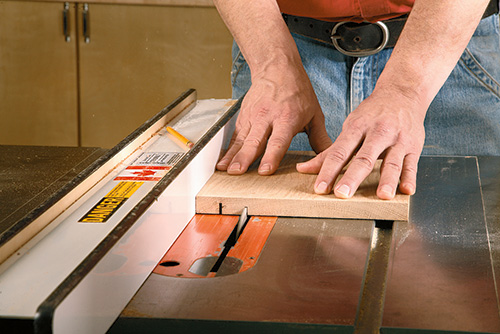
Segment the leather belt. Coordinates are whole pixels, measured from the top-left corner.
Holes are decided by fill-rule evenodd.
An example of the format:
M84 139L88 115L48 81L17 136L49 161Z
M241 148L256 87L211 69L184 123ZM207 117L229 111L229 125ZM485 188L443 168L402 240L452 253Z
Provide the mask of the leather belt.
M367 22L359 23L345 21L341 22L331 22L302 17L283 14L283 17L288 27L291 32L333 45L338 51L346 55L354 57L361 57L375 54L386 48L394 47L405 24L407 19L407 15L402 16L392 19L371 23ZM498 13L499 9L498 0L492 0L482 18Z

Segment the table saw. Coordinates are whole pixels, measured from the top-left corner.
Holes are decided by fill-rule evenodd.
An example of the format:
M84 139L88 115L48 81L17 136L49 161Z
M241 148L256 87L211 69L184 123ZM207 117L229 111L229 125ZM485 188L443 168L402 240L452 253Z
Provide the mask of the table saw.
M241 214L208 214L195 212L195 197L214 174L214 168L240 104L231 100L197 100L195 90L189 90L109 151L85 148L23 148L17 153L13 147L0 147L2 153L0 176L2 207L0 226L0 326L2 333L91 333L230 332L447 333L451 332L500 333L500 319L498 294L500 250L500 157L481 157L433 156L420 159L416 194L412 196L408 220L253 215L242 207ZM28 163L62 153L69 172L60 174L52 165L52 172L40 173L41 165ZM16 201L12 187L36 185L36 174L41 179L56 178ZM185 147L165 130L169 125L195 144L192 148ZM15 180L7 176L32 174L33 179ZM19 166L31 172L19 174Z

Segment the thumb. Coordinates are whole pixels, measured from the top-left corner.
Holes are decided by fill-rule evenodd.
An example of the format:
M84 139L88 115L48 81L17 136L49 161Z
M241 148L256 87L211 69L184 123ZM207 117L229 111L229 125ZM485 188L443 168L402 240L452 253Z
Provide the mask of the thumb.
M306 129L306 132L308 136L309 142L312 148L316 153L320 153L332 145L332 141L329 137L325 126L324 117L319 117L315 116L311 121Z
M325 157L325 156L324 152L319 154L313 158L305 162L301 163L297 163L296 168L296 169L299 173L312 174L318 174L320 171L324 161Z

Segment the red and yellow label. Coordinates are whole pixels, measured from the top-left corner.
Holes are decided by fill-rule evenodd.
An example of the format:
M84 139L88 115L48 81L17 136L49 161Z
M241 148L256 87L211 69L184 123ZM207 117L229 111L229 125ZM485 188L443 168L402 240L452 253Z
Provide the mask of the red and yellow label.
M104 223L122 206L125 201L133 195L133 193L145 182L120 182L88 212L79 220L79 222L86 223Z

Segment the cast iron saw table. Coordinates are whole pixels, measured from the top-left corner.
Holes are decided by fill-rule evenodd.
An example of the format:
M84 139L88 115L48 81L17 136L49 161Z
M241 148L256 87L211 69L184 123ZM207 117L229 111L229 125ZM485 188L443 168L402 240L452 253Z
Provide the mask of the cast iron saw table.
M267 239L253 265L243 272L207 277L187 277L157 273L163 257L186 228L194 214L194 196L210 176L223 140L222 135L225 124L233 119L240 105L233 102L197 102L195 92L189 91L164 110L162 117L183 104L181 109L150 134L144 136L134 149L119 158L117 172L110 168L100 182L107 182L99 191L99 183L83 195L86 205L95 206L96 201L127 181L130 189L126 202L104 223L81 224L90 211L76 200L0 266L0 324L2 332L73 333L253 332L418 333L446 333L451 332L500 333L498 290L500 219L500 157L464 157L448 156L422 157L419 166L417 193L412 198L409 222L277 217ZM1 155L2 207L10 219L0 233L12 232L10 226L49 206L42 198L54 199L51 193L61 197L70 191L65 182L80 184L77 166L90 176L99 172L99 168L147 130L143 127L111 151L83 148L19 148L19 152L36 157L71 153L66 160L69 169L57 178L61 183L39 188L27 196L35 200L29 208L26 201L4 194L13 193L12 186L28 189L36 185L28 179L13 180L7 177L21 165L11 153ZM127 172L154 160L158 168L164 168L159 157L177 150L165 143L167 135L161 129L165 124L176 125L196 143L193 149L174 152L176 159L157 181L144 172L140 181L127 179ZM197 108L215 110L210 121L200 120L206 111L196 114ZM31 164L25 156L22 167L40 173L40 165ZM189 133L189 128L197 126L190 115L204 124L205 129ZM84 250L96 230L103 234ZM14 152L14 147L1 147L2 152ZM148 121L145 127L150 127L155 122ZM74 254L82 248L80 258Z

